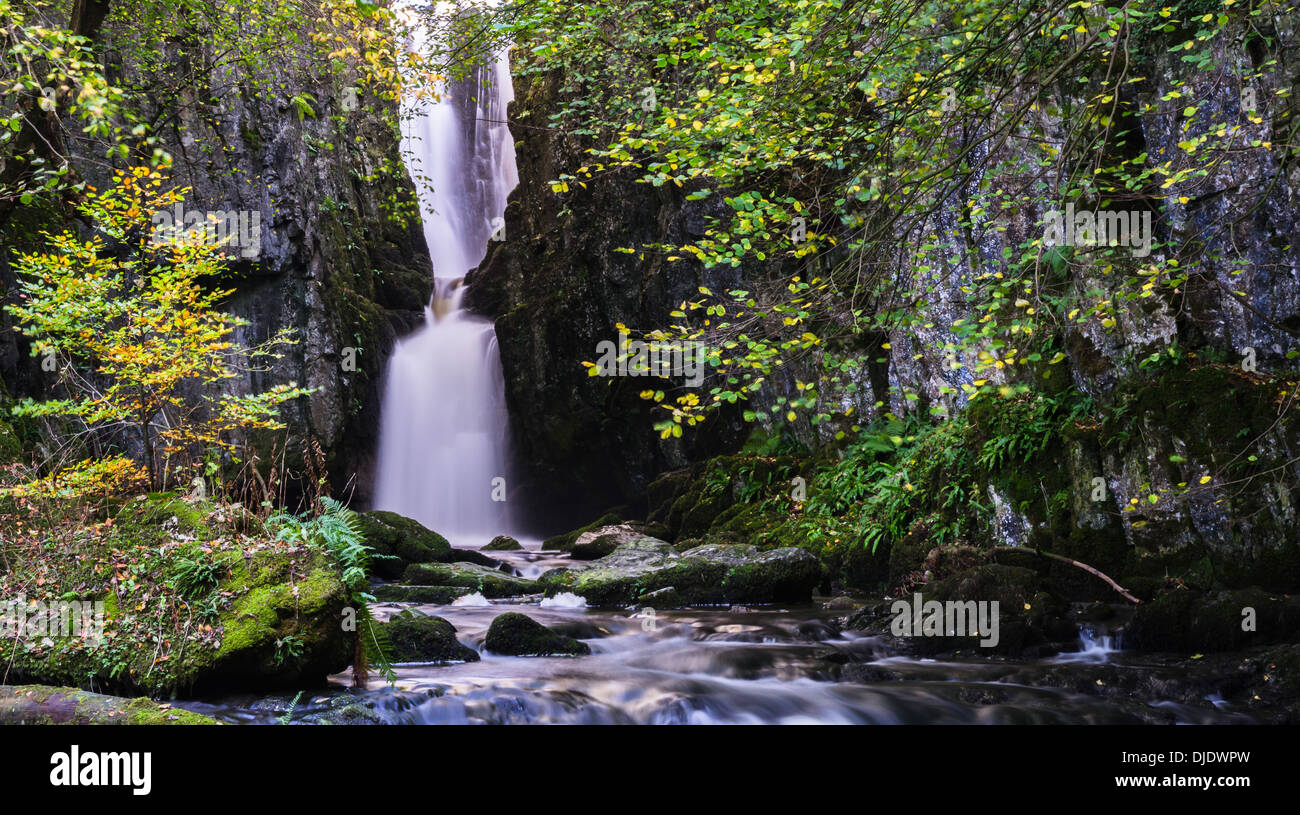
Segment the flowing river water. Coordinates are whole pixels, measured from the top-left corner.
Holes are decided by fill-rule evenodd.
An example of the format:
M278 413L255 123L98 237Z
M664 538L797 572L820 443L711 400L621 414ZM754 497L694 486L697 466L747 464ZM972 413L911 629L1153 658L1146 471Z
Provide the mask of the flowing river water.
M349 691L350 674L334 676L330 688L303 695L239 696L178 704L230 723L313 723L322 721L403 724L790 724L1109 724L1142 723L1187 724L1250 723L1253 716L1222 701L1212 690L1188 697L1188 688L1214 688L1214 668L1207 665L1201 677L1186 663L1115 651L1101 638L1083 637L1078 652L1037 659L923 659L909 656L900 640L842 630L839 622L849 612L814 602L803 606L682 609L645 617L635 610L588 609L569 597L488 601L472 596L452 605L416 605L416 609L451 621L462 643L480 652L480 662L399 665L394 686L374 676L365 691ZM520 611L589 644L592 654L584 657L510 657L484 652L483 639L492 618L507 611ZM522 576L533 576L568 560L567 554L538 552L534 542L524 552L492 553ZM1105 695L1097 686L1139 686L1137 694ZM405 606L385 603L374 608L381 619Z

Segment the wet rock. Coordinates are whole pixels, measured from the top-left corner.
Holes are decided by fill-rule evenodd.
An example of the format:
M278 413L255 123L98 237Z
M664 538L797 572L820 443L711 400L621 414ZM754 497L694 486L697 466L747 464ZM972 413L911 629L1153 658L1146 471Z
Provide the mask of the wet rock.
M425 563L441 561L451 553L451 547L446 539L413 520L389 511L375 510L358 515L367 544L373 547L378 557L372 558L371 572L376 576L388 579L395 579L401 576L408 566L414 563Z
M38 725L61 724L84 725L210 725L219 723L210 717L180 709L145 698L125 698L88 692L73 688L38 685L0 686L0 725L21 724Z
M576 560L594 560L607 556L622 544L634 541L644 536L629 525L605 526L592 531L584 532L576 538L570 550L571 557Z
M688 557L724 563L728 566L723 588L723 597L730 602L763 603L807 601L822 578L822 567L817 558L805 550L791 547L762 551L753 546L711 544L689 550Z
M455 627L449 622L441 618L427 615L412 609L407 609L389 619L382 625L390 646L389 657L393 662L471 662L479 660L479 653L457 641Z
M539 579L549 594L567 590L584 596L591 606L625 606L642 603L642 596L672 586L684 604L806 602L823 574L817 559L802 549L788 548L763 551L754 546L709 544L678 554L670 544L620 525L593 532L595 537L608 534L622 541L613 551L599 559L548 572Z
M481 549L485 551L517 551L523 549L522 545L514 538L506 535L499 535Z
M574 620L549 626L550 630L560 635L580 640L601 638L609 636L611 632L607 629L586 620Z
M488 629L483 646L492 653L513 656L589 655L591 649L584 643L551 630L525 615L513 612L508 612L494 618Z
M610 512L605 514L596 521L565 533L548 538L543 542L542 549L548 551L570 551L578 538L585 533L607 526L619 524L622 520L621 516L617 513Z
M448 554L441 558L439 562L450 563L470 563L489 568L507 571L508 567L501 561L477 550L457 548L453 547Z
M372 593L378 600L388 602L405 602L441 605L451 604L457 599L473 592L472 588L457 586L422 586L398 584L383 584L373 588Z
M645 594L638 599L637 606L659 609L666 609L679 608L685 605L677 591L674 587L668 586Z
M403 583L408 585L465 587L481 593L487 598L497 598L536 593L541 590L537 582L513 576L498 570L471 563L448 563L444 564L416 564L409 566L403 576Z
M852 611L858 609L861 604L850 596L844 595L839 595L823 603L823 608L834 610L848 610Z

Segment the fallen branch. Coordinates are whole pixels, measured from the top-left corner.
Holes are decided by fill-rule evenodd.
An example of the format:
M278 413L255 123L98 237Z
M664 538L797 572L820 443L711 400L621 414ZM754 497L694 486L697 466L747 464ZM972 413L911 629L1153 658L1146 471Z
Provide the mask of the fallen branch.
M1051 558L1079 568L1101 579L1111 586L1116 592L1135 604L1141 604L1142 601L1128 592L1113 579L1090 565L1081 562L1061 555L1034 549L1034 553L1041 556ZM1031 550L1019 547L996 547L994 551L1018 551L1022 552Z

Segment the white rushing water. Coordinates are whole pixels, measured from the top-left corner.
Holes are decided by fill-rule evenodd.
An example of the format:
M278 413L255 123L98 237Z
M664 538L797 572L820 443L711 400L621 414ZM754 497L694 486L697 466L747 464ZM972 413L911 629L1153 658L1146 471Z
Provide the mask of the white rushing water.
M514 98L506 48L470 75L441 83L437 98L407 101L403 144L408 170L419 188L424 230L435 274L435 293L421 328L398 343L388 365L384 395L374 505L418 520L458 546L477 545L511 530L507 505L507 421L500 364L493 324L464 310L462 277L483 259L490 239L500 231L508 194L518 182L513 139L506 124L507 104Z

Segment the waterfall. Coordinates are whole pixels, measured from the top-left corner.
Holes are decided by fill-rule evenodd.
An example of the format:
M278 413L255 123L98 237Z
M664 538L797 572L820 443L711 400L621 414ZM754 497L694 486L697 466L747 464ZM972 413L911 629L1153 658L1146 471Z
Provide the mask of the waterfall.
M507 49L502 49L466 77L443 81L435 99L411 99L404 104L403 156L419 191L425 236L433 263L436 289L421 328L397 344L386 370L374 506L413 518L460 546L478 545L511 529L504 493L507 487L507 420L500 363L493 324L464 310L462 277L483 259L489 241L501 224L508 194L518 182L512 135L505 123L508 103L513 99Z

